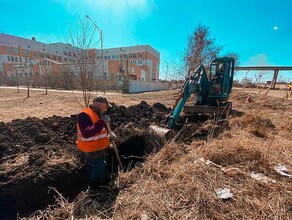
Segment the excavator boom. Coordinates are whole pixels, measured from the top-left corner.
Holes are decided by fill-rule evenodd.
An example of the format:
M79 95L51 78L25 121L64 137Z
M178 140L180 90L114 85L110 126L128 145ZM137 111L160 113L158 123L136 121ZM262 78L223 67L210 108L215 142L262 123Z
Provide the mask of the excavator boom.
M233 83L234 67L234 59L229 57L224 57L222 58L217 58L212 61L209 67L210 74L209 72L208 76L203 65L198 66L195 71L189 71L188 76L189 76L185 81L175 102L171 111L166 119L166 126L163 130L156 126L150 126L147 132L152 134L150 139L154 142L153 140L164 140L156 143L162 147L167 142L166 133L169 139L171 137L170 130L174 127L179 118L182 111L193 114L199 113L203 114L208 113L220 115L227 115L231 109L232 103L227 101L230 95ZM186 105L189 98L193 93L195 97L195 103L190 105Z

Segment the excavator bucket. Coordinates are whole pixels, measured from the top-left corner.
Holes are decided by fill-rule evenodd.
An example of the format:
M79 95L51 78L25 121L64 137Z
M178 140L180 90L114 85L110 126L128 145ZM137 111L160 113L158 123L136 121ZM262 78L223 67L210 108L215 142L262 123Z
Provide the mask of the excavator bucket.
M175 137L175 132L171 129L154 125L150 125L146 133L146 141L145 148L147 153L151 153L152 152L160 149L168 142Z

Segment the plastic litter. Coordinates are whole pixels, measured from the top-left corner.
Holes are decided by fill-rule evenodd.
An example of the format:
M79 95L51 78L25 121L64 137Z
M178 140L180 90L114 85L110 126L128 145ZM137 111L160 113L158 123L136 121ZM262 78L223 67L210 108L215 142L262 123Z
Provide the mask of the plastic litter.
M251 177L261 182L267 183L268 184L269 182L276 183L276 182L275 180L270 178L266 176L261 173L257 173L251 172L250 175Z
M233 197L233 193L231 193L230 189L226 188L218 188L220 189L216 189L215 191L218 198L225 200L229 199Z
M290 173L289 175L289 171L286 166L283 165L279 163L278 165L274 167L274 170L278 173L283 176L290 177L292 176Z

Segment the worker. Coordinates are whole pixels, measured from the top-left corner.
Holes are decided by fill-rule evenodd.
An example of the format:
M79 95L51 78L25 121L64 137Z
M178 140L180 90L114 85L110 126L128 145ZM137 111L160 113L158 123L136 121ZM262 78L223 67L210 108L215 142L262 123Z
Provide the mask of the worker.
M221 63L216 66L216 70L214 78L212 80L210 88L210 93L213 95L221 95L222 93L223 86L224 74L224 65L225 64Z
M89 173L88 187L87 192L90 192L96 190L98 186L105 185L108 181L105 174L106 170L106 166L105 157L108 155L109 151L110 142L106 124L110 122L110 117L105 114L108 108L112 107L107 98L107 97L98 95L93 99L93 103L91 104L80 113L77 118L77 144L79 149L82 153L86 161L88 167ZM116 135L112 132L110 136L112 139L116 139Z

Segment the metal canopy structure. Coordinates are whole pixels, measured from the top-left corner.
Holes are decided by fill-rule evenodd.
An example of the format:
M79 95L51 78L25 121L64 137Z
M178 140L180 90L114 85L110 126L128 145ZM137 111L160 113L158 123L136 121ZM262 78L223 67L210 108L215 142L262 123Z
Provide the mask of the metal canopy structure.
M292 71L292 66L247 66L245 67L235 67L234 70L237 71L241 71L245 70L249 71L262 70L267 70L274 71L273 78L271 85L271 88L274 89L275 89L275 85L276 85L279 72L280 71Z

